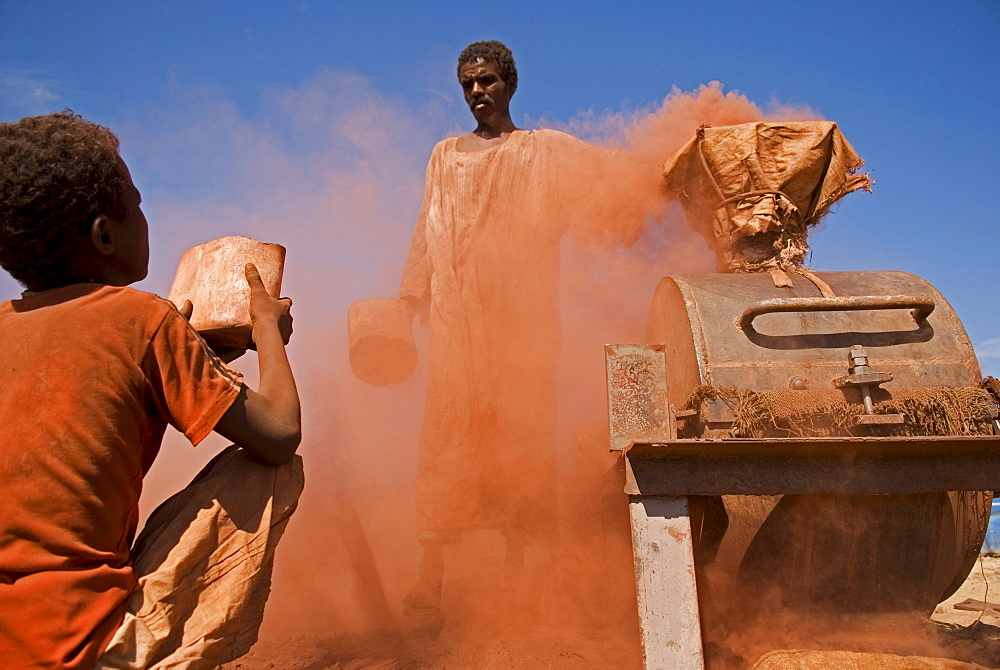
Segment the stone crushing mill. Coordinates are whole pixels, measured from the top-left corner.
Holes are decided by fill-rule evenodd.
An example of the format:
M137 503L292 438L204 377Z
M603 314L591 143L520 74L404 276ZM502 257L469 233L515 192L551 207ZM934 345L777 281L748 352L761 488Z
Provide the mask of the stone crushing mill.
M718 274L663 277L650 307L647 344L606 346L611 449L623 451L645 669L751 668L760 651L810 643L832 650L850 648L851 639L837 641L829 622L870 621L903 616L926 617L965 581L978 556L988 521L992 491L1000 489L1000 433L997 380L983 380L965 329L945 298L922 278L901 271L819 272L804 267L807 232L840 196L871 184L853 150L832 122L799 122L705 128L664 166L667 189L681 202L691 223L718 253ZM777 622L815 622L808 641ZM895 667L874 656L871 667Z

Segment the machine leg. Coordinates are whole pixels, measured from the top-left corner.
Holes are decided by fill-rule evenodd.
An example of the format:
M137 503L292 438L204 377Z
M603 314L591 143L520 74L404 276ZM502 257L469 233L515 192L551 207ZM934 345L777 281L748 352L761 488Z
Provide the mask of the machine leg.
M704 662L688 501L686 497L664 496L630 496L630 512L640 626L645 670L704 670Z

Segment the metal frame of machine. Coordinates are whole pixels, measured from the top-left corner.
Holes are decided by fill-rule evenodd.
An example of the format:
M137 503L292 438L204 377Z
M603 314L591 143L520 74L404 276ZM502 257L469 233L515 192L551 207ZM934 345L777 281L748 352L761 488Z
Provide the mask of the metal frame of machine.
M768 274L666 277L658 288L650 318L650 344L606 346L611 449L624 452L626 479L624 491L629 498L644 668L704 669L694 546L688 496L807 494L864 495L1000 489L1000 439L993 414L993 435L907 435L904 415L880 412L872 400L872 390L943 386L967 387L978 381L979 369L962 325L943 297L921 279L905 273L819 273L829 295L815 296L819 289L800 275L792 286L776 287ZM685 409L684 402L700 385L707 385L790 391L806 398L811 390L839 388L860 398L858 416L848 434L819 437L729 437L733 423L732 408L718 402ZM885 292L870 296L872 285Z

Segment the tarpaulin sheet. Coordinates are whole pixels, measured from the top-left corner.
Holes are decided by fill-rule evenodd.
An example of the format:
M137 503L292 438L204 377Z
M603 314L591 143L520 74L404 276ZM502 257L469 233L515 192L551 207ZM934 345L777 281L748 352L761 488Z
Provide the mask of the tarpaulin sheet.
M761 122L719 127L701 127L693 139L664 164L667 193L680 201L690 222L724 260L725 270L751 270L755 259L744 259L733 250L741 240L760 233L773 233L775 257L770 266L800 266L808 250L805 240L806 229L817 222L834 202L844 195L860 188L870 189L871 181L867 174L854 174L864 163L834 124L825 120L777 123Z

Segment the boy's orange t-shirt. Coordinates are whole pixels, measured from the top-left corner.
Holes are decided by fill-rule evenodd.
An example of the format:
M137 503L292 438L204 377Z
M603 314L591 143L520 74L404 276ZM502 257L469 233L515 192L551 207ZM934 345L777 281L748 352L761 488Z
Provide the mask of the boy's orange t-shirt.
M84 668L90 670L122 620L126 603L136 581L128 552L138 524L138 502L143 478L157 454L168 422L196 444L208 435L241 391L241 376L224 365L170 303L151 294L127 288L81 283L36 296L0 303L0 666L23 668Z

